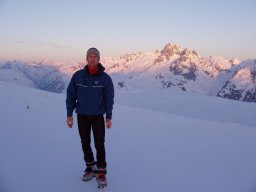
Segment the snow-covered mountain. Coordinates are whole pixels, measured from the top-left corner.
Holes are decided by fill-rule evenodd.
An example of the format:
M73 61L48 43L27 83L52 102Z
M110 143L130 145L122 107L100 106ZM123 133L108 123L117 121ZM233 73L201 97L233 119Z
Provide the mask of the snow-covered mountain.
M251 102L255 102L256 100L256 80L255 82L256 76L256 60L254 61L248 60L240 65L236 70L233 76L226 83L223 87L218 94L218 96L227 98L232 99L246 101Z
M0 66L0 80L14 83L47 91L59 93L66 89L67 83L70 79L70 74L77 70L80 66L79 63L71 63L67 66L65 62L55 62L44 60L40 61L26 62L18 61L14 60L16 61L11 61L4 63Z
M184 91L197 92L206 95L217 96L232 99L251 102L256 102L256 84L255 80L256 68L256 60L241 61L236 58L228 59L218 56L212 56L208 58L204 58L199 55L197 51L171 44L166 44L163 49L148 53L144 53L140 52L131 54L127 54L120 57L105 57L100 60L106 68L106 71L110 74L117 89L126 90L135 90L148 89L157 91L169 89L171 87L176 87ZM44 60L40 61L26 63L19 61L12 61L0 64L0 80L16 82L27 86L55 92L63 92L65 89L72 75L75 71L84 67L85 62L53 62Z
M240 61L238 58L228 59L218 56L212 56L208 58L203 58L194 50L186 49L188 48L183 49L177 45L167 44L161 51L157 50L152 53L143 54L139 53L135 54L128 54L119 58L105 58L104 62L108 66L107 70L115 80L118 86L127 89L153 87L159 89L167 89L171 87L177 87L185 91L189 91L201 93L206 95L221 96L219 93L227 83L238 71L242 70L246 67L251 66L252 69L255 64L254 61ZM252 86L255 81L251 81L251 84L247 86ZM256 101L256 100L246 100L249 101ZM228 97L232 99L236 97ZM244 98L236 98L240 100Z

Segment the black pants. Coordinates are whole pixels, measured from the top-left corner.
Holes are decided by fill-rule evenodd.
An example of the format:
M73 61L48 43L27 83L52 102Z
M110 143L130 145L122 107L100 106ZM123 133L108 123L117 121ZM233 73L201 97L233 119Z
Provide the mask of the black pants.
M103 115L84 115L78 114L77 116L79 133L80 135L84 157L85 162L94 162L94 157L91 146L91 129L93 132L94 142L96 150L97 166L99 168L106 168L106 163L105 144L105 124Z

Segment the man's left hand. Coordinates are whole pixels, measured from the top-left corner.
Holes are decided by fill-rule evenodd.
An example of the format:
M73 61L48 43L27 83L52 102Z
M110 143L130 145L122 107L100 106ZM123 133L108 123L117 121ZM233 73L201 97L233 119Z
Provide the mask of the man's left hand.
M106 119L106 126L107 128L111 128L112 126L112 124L111 119Z

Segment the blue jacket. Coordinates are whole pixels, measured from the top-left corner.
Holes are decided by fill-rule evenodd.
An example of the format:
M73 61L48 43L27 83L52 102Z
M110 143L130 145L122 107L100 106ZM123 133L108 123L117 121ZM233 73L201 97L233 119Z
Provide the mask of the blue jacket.
M110 76L104 72L105 68L99 63L98 65L99 69L99 73L94 75L90 75L87 70L87 65L85 68L78 71L74 73L68 86L67 91L66 104L67 112L67 116L72 116L74 109L76 108L75 112L79 114L90 115L101 115L106 113L106 119L112 119L112 113L114 101L114 89L112 80Z

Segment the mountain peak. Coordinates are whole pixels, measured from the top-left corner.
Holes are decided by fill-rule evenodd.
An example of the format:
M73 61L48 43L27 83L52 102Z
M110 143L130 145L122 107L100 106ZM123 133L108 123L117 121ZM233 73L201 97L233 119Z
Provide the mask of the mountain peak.
M165 61L169 61L171 57L175 56L176 55L180 55L181 48L179 48L181 47L175 44L168 43L168 45L167 43L161 51L160 50L160 55L158 57L154 62L154 64L159 63Z
M175 44L167 43L164 47L160 52L160 54L157 59L156 59L154 63L159 63L165 61L169 61L171 57L173 57L178 56L180 61L184 61L196 59L196 60L201 59L201 58L198 53L194 50L186 48L184 48L184 49L179 46Z
M228 61L233 65L236 65L241 63L241 61L237 58L233 58Z
M165 56L168 61L169 59L169 58L175 55L179 55L180 53L181 48L177 45L175 44L171 44L169 43L165 45L163 49L160 53L161 53L161 55Z

